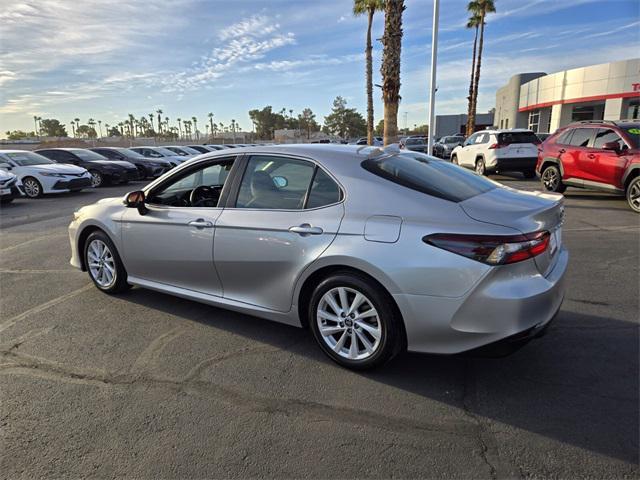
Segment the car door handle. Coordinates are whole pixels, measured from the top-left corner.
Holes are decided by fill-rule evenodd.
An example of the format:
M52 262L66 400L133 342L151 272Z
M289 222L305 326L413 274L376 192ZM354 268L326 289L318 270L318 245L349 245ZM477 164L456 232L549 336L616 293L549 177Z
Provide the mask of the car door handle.
M566 150L564 149L559 149L558 151L560 154L565 153Z
M319 235L323 233L323 229L319 227L314 227L309 224L304 223L298 226L293 226L289 228L289 231L293 233L297 233L303 236L310 235Z
M594 159L595 158L595 154L590 153L587 157L590 159Z
M207 221L203 219L198 219L187 223L191 227L195 227L200 229L203 228L211 228L213 227L213 223L209 221Z

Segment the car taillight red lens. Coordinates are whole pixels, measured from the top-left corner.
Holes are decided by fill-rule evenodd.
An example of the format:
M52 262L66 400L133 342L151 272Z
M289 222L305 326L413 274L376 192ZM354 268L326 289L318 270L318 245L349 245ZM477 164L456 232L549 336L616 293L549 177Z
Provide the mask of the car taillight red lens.
M503 148L509 146L506 144L494 143L487 148L492 149L498 149Z
M519 262L539 255L548 249L551 235L546 231L542 231L524 235L505 236L470 235L458 234L434 234L423 237L424 242L439 248L491 265L501 265Z

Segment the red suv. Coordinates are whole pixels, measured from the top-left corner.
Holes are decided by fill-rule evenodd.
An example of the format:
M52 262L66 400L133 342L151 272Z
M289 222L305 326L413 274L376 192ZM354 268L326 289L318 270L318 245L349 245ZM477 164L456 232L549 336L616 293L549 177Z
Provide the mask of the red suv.
M634 211L640 213L640 121L587 121L569 125L557 131L539 147L536 171L545 190L562 193L569 186L600 190L625 195L629 205Z

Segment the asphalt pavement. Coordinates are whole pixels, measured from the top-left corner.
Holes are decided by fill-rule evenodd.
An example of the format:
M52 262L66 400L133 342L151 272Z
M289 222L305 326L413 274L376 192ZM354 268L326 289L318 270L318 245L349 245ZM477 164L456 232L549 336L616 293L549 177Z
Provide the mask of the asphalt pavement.
M506 478L547 477L638 478L639 313L640 217L631 212L621 198L569 188L563 239L571 254L565 303L548 333L507 358L494 359L404 354L377 372L357 373L342 369L324 357L309 332L138 288L119 296L107 296L93 287L86 274L70 268L67 228L72 212L79 206L139 188L136 184L32 200L22 199L0 209L0 476L4 478L66 477L183 478L302 478ZM516 188L536 189L537 182L507 177L493 177Z

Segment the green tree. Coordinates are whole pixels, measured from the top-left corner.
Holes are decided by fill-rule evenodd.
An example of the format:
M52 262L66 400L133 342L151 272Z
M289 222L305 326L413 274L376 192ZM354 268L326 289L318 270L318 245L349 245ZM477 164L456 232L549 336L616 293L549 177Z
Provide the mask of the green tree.
M41 122L41 131L44 136L55 137L67 137L68 135L65 126L56 119L43 119Z
M367 104L367 136L369 145L373 145L374 119L373 92L373 85L372 34L372 30L373 20L375 12L384 10L384 0L354 0L353 14L357 16L366 14L368 18L368 23L366 39L366 82Z
M198 135L197 123L197 119L194 115L191 120L192 120L193 124L193 131L195 135L195 139L198 140L199 136ZM191 124L190 122L190 126L191 128Z
M398 134L397 117L400 99L400 84L401 45L403 32L402 27L402 14L405 9L404 0L385 0L385 25L382 39L383 47L383 54L381 70L382 80L382 95L384 106L384 145L398 142Z
M298 124L300 129L305 131L307 139L310 139L311 132L315 132L320 129L318 124L315 119L315 115L310 108L305 108L302 113L298 115Z
M162 130L161 125L162 121L161 116L163 112L161 109L158 109L157 111L156 109L157 117L158 132L162 134Z
M472 54L472 65L470 79L468 101L467 124L466 128L469 132L469 120L471 116L471 112L473 103L474 85L476 58L478 34L480 23L480 17L476 13L472 13L466 25L466 28L471 29L471 28L475 29L474 40Z
M481 66L481 62L483 49L485 21L487 14L496 12L494 0L474 0L468 3L467 9L471 13L472 17L479 16L479 30L480 32L478 44L477 59L475 63L475 77L473 81L473 88L471 106L468 117L467 128L467 135L470 135L475 130L475 123L479 85Z
M376 126L374 131L376 136L383 136L384 132L384 120L381 119Z
M356 111L356 109L347 108L347 102L343 97L339 96L334 100L331 113L324 118L324 127L323 129L326 133L338 136L343 139L364 135L367 130L367 125L365 120L361 114Z
M81 138L96 138L97 136L96 130L92 127L88 125L84 124L77 127L76 131L77 135Z
M15 130L13 131L6 131L7 138L10 140L20 140L28 138L31 138L36 136L35 132L27 132L19 130Z
M256 109L248 111L250 119L254 122L256 130L256 134L258 138L267 139L273 139L275 130L282 129L286 127L288 123L283 113L285 109L277 113L273 112L273 107L269 105L260 110Z

